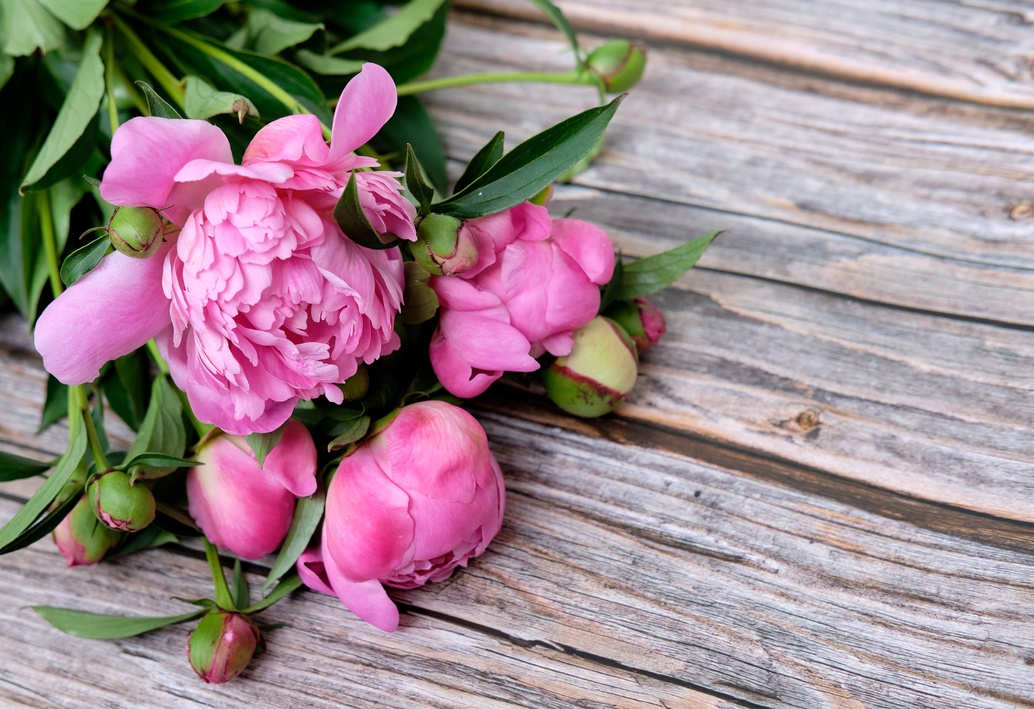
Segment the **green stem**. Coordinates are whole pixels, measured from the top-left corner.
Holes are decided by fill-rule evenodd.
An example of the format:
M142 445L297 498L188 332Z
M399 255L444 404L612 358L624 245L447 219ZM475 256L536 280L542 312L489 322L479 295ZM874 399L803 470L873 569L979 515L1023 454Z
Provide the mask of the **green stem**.
M114 32L109 29L106 36L105 69L105 84L107 96L109 120L112 134L119 128L118 109L115 98L114 86L115 70L114 47Z
M236 610L220 561L218 557L217 549L207 538L204 540L206 556L210 567L211 574L215 588L215 601L218 606L225 610Z
M98 473L101 473L109 469L110 467L100 443L91 413L90 413L85 391L82 391L82 404L81 415L85 425L87 433L89 445Z
M167 376L169 373L169 367L161 355L154 339L147 342L147 348L152 357L152 358L162 374Z
M435 90L476 84L526 82L595 86L596 82L592 73L580 70L574 70L567 72L548 73L544 72L508 72L461 75L405 84L398 87L397 91L400 96Z
M63 292L63 286L60 276L60 267L57 252L53 217L50 207L50 200L49 191L43 191L39 193L38 200L40 215L40 224L46 261L48 268L50 284L55 298Z
M118 15L112 14L113 21L126 40L130 50L165 90L168 94L181 108L185 106L184 90L180 83L164 64L149 50L139 37Z

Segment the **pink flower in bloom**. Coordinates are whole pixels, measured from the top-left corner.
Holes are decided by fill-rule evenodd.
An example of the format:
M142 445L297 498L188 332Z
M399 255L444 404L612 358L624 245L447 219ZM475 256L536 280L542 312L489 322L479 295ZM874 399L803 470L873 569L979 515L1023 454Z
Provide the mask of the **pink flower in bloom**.
M324 142L319 121L312 115L287 116L264 127L249 145L241 165L234 165L227 137L216 127L203 121L137 117L120 126L112 141L112 158L101 185L102 196L113 204L156 207L181 230L154 257L140 260L114 253L62 294L39 318L35 341L47 369L65 384L81 384L96 378L101 365L156 338L177 385L186 392L197 417L234 434L272 431L285 421L298 401L323 395L339 403L338 384L354 374L360 362L369 363L399 346L392 324L400 306L405 278L399 249L369 250L354 244L338 227L331 213L354 169L375 166L378 162L351 153L370 139L395 110L396 89L384 69L369 63L344 89L335 113L330 147ZM415 208L402 196L394 173L356 174L361 204L375 229L413 240Z
M246 559L257 559L274 551L284 539L293 518L296 498L313 494L316 489L317 452L311 436L304 425L289 419L282 439L267 456L261 468L245 438L228 435L217 436L202 447L195 459L204 464L189 470L186 483L189 513L210 541Z
M452 277L432 277L429 283L440 299L441 317L430 347L430 359L437 377L452 394L463 397L477 396L506 371L529 372L539 368L535 358L547 352L560 357L571 352L573 332L596 316L600 301L599 285L609 282L614 270L613 244L603 230L577 219L551 219L544 207L523 203L506 211L466 222L478 240L478 262L474 268Z
M302 555L297 566L303 581L313 589L336 596L358 617L385 631L395 631L399 621L398 611L381 584L406 589L449 578L456 566L465 566L469 558L480 555L500 529L505 503L505 491L501 471L489 449L483 429L469 413L445 402L429 401L403 407L389 425L343 459L329 487L321 546Z

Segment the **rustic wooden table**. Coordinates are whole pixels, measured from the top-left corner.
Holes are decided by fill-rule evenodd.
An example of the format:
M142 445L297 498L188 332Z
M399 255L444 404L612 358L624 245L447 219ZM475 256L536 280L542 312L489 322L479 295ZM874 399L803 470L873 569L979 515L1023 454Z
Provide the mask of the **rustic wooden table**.
M501 389L476 403L510 488L507 520L489 552L447 582L393 595L405 609L399 632L387 635L353 618L334 598L303 592L267 612L269 649L238 682L216 687L200 684L185 662L183 626L113 643L68 638L22 607L36 603L152 615L183 612L170 596L197 597L209 589L206 565L191 549L163 549L93 568L68 569L48 540L0 560L0 704L4 707L727 707L1034 707L1034 359L1034 6L1027 0L670 0L559 0L584 37L630 36L651 47L647 77L620 109L598 163L558 193L552 207L605 225L625 254L646 256L713 229L728 229L695 269L656 299L668 314L669 334L644 360L637 390L619 415L591 422L568 418L534 396ZM563 42L525 0L458 0L437 74L567 66ZM499 127L514 141L591 104L593 93L524 84L451 90L428 98L453 158L464 160ZM63 449L66 432L59 425L35 437L45 378L23 322L2 320L0 431L3 449L43 458ZM11 517L27 490L11 484L0 491L0 518Z

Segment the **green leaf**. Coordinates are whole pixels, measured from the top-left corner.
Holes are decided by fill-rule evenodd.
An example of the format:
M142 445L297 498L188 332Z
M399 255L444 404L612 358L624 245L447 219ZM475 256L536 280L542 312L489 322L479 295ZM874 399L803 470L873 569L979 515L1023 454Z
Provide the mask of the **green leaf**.
M42 474L52 467L53 463L45 463L0 451L0 482L6 482L23 479Z
M171 25L175 25L187 20L206 16L214 12L228 0L141 0L136 5L135 10L147 16L154 21Z
M436 12L445 4L447 0L411 0L395 13L373 27L346 40L330 50L330 54L338 54L357 49L364 49L382 52L403 45L416 31L433 18Z
M97 436L98 445L106 453L110 447L103 421L104 410L102 398L98 395L91 410L91 416Z
M249 47L262 54L278 54L285 49L306 41L316 32L325 28L322 23L307 23L285 19L267 9L256 9L249 14L247 22L247 28L250 38Z
M405 184L412 197L416 200L419 207L418 214L422 216L428 213L430 203L434 195L434 188L427 184L423 177L418 159L411 145L406 145Z
M413 261L404 264L405 272L405 288L403 298L403 303L400 316L405 325L415 325L426 321L432 318L438 310L439 302L437 295L428 285L430 274L421 264Z
M45 7L55 16L67 25L77 30L86 29L97 17L107 4L108 0L36 0Z
M135 83L145 95L150 116L171 119L180 119L182 117L174 107L166 101L148 84L142 81L136 81Z
M302 581L298 575L294 573L285 578L275 587L271 593L256 603L240 611L246 614L251 614L256 613L267 608L295 590L301 587Z
M282 544L281 549L262 587L263 594L275 582L294 567L297 560L308 546L322 518L325 506L326 492L325 484L321 486L312 496L298 498L294 515L290 528Z
M71 511L82 496L83 492L83 486L79 485L41 519L31 526L3 548L3 553L10 553L26 547L45 537L52 532Z
M579 55L579 46L576 34L573 28L561 10L549 0L529 0L536 6L546 15L563 34L573 48L575 56L576 69L581 67L581 59Z
M0 0L0 38L2 38L2 53L11 56L25 56L33 53L40 48L44 53L61 47L65 40L65 30L61 22L35 0Z
M208 610L204 609L177 616L155 617L130 617L89 613L71 609L46 606L29 606L58 630L77 637L89 639L115 639L135 636L170 625L188 622L202 617Z
M136 467L144 466L153 468L175 466L176 468L181 467L195 467L203 464L199 462L185 459L175 456L165 454L145 452L134 456L125 462L122 467L127 470ZM155 475L149 475L148 478L153 478Z
M37 435L54 423L68 414L68 387L51 375L48 375L44 407L41 413L41 420L37 431Z
M504 140L505 136L503 131L499 131L470 160L461 176L457 181L455 187L455 192L460 193L478 178L485 174L488 170L500 160L504 153Z
M233 572L231 580L230 593L234 600L235 607L240 608L247 607L250 603L250 593L248 583L242 569L242 565L240 559L236 559L234 563Z
M306 49L300 49L293 55L297 63L317 74L331 76L345 76L359 73L365 61L361 60L352 60L316 53Z
M246 440L257 458L260 468L264 465L264 461L268 455L282 439L286 430L286 423L271 432L265 433L252 433L248 435Z
M414 151L431 183L440 194L446 194L447 184L447 170L444 149L438 132L430 116L417 96L401 96L399 100L394 114L373 139L373 143L384 153L402 153L406 148L407 144L411 144Z
M327 450L330 452L341 449L362 438L368 432L371 422L371 417L363 415L345 424L344 430L328 443Z
M203 79L195 76L187 76L185 85L184 110L189 119L203 119L222 114L237 114L240 124L247 114L259 118L258 110L247 98L239 94L228 92L218 91Z
M43 181L50 169L72 148L87 129L97 112L104 90L104 67L99 56L102 43L102 32L94 31L88 35L78 70L69 91L48 135L21 185L23 191Z
M142 550L159 547L165 544L178 542L178 537L174 534L153 524L143 530L123 536L124 543L117 547L113 552L109 552L105 557L106 561L120 556L124 556Z
M59 461L54 471L47 480L4 527L0 531L0 554L7 553L9 546L36 521L38 516L55 500L80 464L87 447L87 440L85 426L79 426L77 436L71 441L68 449Z
M696 263L713 240L722 231L714 231L673 249L623 265L620 284L614 296L614 300L626 300L649 295L670 285Z
M462 191L447 200L432 206L434 212L466 219L497 213L531 198L549 184L590 151L599 139L623 98L619 96L608 104L582 112L528 139L504 156L485 173L473 181Z
M393 235L382 235L374 229L366 215L360 202L355 174L353 171L344 190L335 207L333 215L342 231L352 241L366 248L379 249L391 248L398 239Z
M15 63L14 58L5 54L0 54L0 90L8 82L13 75L15 67Z
M143 421L148 401L147 394L151 389L145 369L149 366L146 357L138 351L116 359L113 367L108 370L101 380L105 396L115 413L134 431L138 431Z
M111 247L110 237L106 233L88 244L77 249L64 260L60 269L60 276L62 281L66 286L70 286L98 265Z
M186 432L182 415L182 404L176 392L164 376L158 376L152 384L150 403L139 431L127 454L127 459L131 460L145 453L157 453L182 458L186 447ZM160 477L168 474L180 467L179 463L151 467L144 465L133 474L134 479Z
M601 301L598 312L603 313L609 305L611 305L616 299L616 295L622 279L623 269L623 265L619 254L615 261L614 269L611 280L607 284L602 290L601 297Z

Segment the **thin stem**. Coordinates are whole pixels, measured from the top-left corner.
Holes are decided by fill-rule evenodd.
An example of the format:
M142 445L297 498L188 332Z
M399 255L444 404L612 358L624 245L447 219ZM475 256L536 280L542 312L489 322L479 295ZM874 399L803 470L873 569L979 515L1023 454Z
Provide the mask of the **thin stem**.
M63 286L60 276L60 267L57 252L53 217L50 207L50 201L49 190L39 192L38 201L40 216L40 224L46 261L48 268L50 284L55 298L63 292Z
M112 135L119 128L118 109L115 98L114 86L115 70L114 47L114 32L109 28L106 38L105 67L105 83L107 98L109 119Z
M181 108L185 106L184 90L180 83L164 64L151 52L136 34L118 15L112 14L113 21L126 40L130 50L165 90L169 95Z
M413 82L399 86L397 90L400 96L435 90L476 84L526 82L563 84L572 85L596 85L592 73L579 70L573 70L568 72L547 73L543 72L510 72L473 74L440 78L419 82Z
M90 450L96 466L98 474L111 468L110 467L100 443L91 413L88 406L88 401L84 390L82 399L83 405L81 411L81 415L86 428Z
M211 574L215 588L215 602L221 608L227 610L236 610L218 555L217 549L207 538L204 540L206 556L210 567Z

